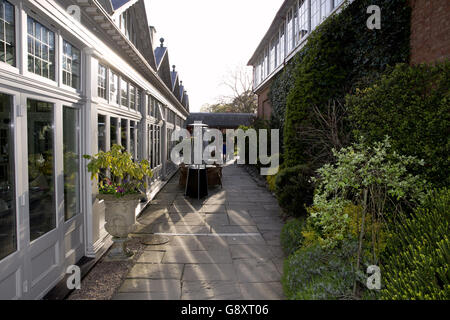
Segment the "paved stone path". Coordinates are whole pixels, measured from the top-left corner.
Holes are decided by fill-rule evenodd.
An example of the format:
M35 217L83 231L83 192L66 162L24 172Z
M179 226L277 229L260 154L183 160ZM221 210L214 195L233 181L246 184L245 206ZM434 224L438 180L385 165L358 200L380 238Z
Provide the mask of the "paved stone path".
M144 251L125 279L114 299L152 300L177 299L216 299L225 300L284 299L280 281L283 262L283 255L280 245L280 235L282 223L279 217L280 210L274 197L264 188L258 187L246 171L242 168L233 165L223 168L223 190L219 187L209 191L209 197L200 201L183 197L183 188L178 186L178 176L174 177L159 194L139 220L139 232L169 235L170 243L158 246L146 246Z

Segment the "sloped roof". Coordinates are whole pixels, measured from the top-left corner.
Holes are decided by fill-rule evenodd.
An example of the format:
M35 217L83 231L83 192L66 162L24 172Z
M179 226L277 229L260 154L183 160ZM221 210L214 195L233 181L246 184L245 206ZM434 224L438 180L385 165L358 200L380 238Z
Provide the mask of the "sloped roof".
M171 71L172 86L173 90L176 86L178 79L178 72L174 71Z
M125 5L131 5L132 2L137 2L134 0L111 0L111 3L114 10L117 10Z
M255 118L255 114L249 113L190 113L187 119L187 125L192 124L196 121L200 121L204 124L206 124L210 127L215 128L230 128L230 129L239 127L241 125L247 126L251 125Z
M183 98L185 90L183 85L181 80L180 84L179 93L180 91L179 95L180 97L180 101L183 102Z
M159 46L155 50L155 57L156 61L157 69L159 69L162 61L167 51L167 49L168 48Z

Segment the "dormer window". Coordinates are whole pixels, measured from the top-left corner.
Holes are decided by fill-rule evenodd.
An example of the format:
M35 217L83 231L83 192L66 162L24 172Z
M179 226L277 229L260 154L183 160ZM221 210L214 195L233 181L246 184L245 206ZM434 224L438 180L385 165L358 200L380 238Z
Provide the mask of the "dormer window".
M134 29L131 17L129 11L126 11L120 15L119 20L119 27L123 34L135 45L136 45L137 41L136 33Z

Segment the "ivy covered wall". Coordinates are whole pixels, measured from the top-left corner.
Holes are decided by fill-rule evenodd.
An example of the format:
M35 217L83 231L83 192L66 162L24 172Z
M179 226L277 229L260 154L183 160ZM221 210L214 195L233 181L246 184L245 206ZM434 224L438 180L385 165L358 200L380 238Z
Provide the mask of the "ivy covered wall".
M407 0L356 0L343 9L341 13L331 16L311 34L306 45L278 76L274 78L271 89L272 115L272 126L284 130L284 166L288 167L304 163L317 167L323 163L317 163L313 154L321 151L310 139L303 139L298 133L306 128L319 126L313 115L312 109L316 107L323 110L331 101L342 101L346 94L351 93L358 87L365 87L380 77L387 67L400 62L409 62L410 19L411 13ZM369 5L378 5L381 9L381 30L369 30L365 24L368 18L367 9Z

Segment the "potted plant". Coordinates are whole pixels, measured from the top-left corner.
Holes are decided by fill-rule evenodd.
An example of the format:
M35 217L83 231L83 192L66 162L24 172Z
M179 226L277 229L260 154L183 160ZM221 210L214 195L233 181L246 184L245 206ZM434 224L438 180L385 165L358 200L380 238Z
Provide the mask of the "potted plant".
M110 258L120 259L124 259L134 255L126 247L129 234L135 230L136 220L135 210L141 199L146 197L145 192L147 185L145 181L145 177L151 177L152 173L148 160L142 160L140 163L133 161L131 154L125 151L123 147L118 145L114 145L109 152L101 152L94 156L85 155L84 158L90 160L87 167L91 175L92 180L97 179L99 192L97 198L105 201L105 217L106 223L105 228L108 233L112 235L114 244L109 254Z

